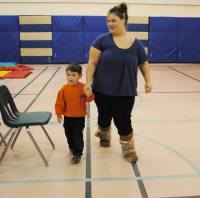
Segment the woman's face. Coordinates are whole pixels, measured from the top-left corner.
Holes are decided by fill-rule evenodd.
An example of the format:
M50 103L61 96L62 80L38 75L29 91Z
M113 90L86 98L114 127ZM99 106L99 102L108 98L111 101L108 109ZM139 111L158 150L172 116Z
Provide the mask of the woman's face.
M124 19L121 19L120 17L113 13L108 13L107 18L107 25L109 29L110 32L115 34L116 33L120 32L125 26Z

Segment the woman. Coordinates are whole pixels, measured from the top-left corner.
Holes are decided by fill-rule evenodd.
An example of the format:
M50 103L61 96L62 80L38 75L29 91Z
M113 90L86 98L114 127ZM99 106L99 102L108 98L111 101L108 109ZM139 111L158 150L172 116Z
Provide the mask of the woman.
M90 49L89 56L89 60L86 75L86 89L92 90L95 96L95 101L98 111L98 128L96 136L100 138L100 144L102 147L106 147L110 146L111 134L111 120L113 119L115 125L118 130L123 155L127 161L132 161L136 162L138 158L135 148L133 136L133 130L131 122L131 114L137 92L137 72L139 67L145 81L145 93L151 92L152 89L150 77L150 73L144 48L140 41L134 37L134 33L127 32L126 28L128 19L127 6L125 3L121 3L121 4L110 9L107 15L107 24L110 32L99 36L93 43ZM91 81L92 83L92 89L91 86Z

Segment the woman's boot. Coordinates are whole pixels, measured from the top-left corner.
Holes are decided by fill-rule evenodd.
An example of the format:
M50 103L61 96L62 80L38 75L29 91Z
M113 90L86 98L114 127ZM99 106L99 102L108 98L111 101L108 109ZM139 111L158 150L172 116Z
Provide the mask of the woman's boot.
M98 127L97 132L96 131L95 136L100 138L100 145L103 147L108 147L110 146L111 134L111 127L104 128L100 127Z
M134 140L132 131L129 135L124 136L120 136L120 142L122 150L122 154L125 159L130 162L136 162L138 159L137 153L136 153Z

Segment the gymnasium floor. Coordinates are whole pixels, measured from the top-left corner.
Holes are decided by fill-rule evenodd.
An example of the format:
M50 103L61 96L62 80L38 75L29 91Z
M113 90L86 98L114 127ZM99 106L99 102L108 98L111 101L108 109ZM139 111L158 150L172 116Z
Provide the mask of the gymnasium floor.
M85 142L85 150L80 164L76 165L71 165L70 160L71 156L68 150L62 124L57 123L54 113L54 104L57 92L60 87L65 81L65 67L62 65L29 65L34 68L33 73L25 79L10 79L0 80L0 85L5 84L9 87L17 104L18 108L22 111L26 110L31 111L51 111L53 114L52 118L46 128L55 143L56 148L54 151L39 127L32 127L31 130L41 148L49 163L48 167L45 166L24 129L19 137L13 150L9 149L0 167L0 198L7 198L15 197L24 198L98 198L144 198L148 197L152 198L159 197L200 197L200 117L200 65L178 65L172 64L158 65L152 65L152 72L153 92L147 95L144 93L143 84L143 79L139 73L138 86L139 95L136 100L132 118L135 132L136 146L139 156L139 160L137 164L132 164L127 162L122 158L118 135L115 126L112 127L112 144L110 148L102 148L99 146L98 139L93 136L96 129L97 111L93 102L88 108L89 112L84 132ZM0 128L2 134L7 134L9 129L3 124ZM0 150L2 153L4 147L2 144Z

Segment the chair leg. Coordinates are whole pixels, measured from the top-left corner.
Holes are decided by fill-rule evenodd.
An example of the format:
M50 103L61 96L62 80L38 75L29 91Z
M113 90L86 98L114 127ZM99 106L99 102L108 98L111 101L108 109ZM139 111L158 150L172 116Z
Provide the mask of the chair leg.
M55 149L55 146L52 140L46 130L44 126L42 124L41 126L44 132L52 146L53 149Z
M5 146L6 146L6 142L2 134L0 132L0 136L2 141ZM1 146L1 142L0 144Z
M13 149L16 141L22 129L22 127L20 127L19 130L18 130L16 135L13 141L12 142L10 149Z
M41 157L44 162L47 167L48 165L48 163L41 150L36 142L29 129L29 127L27 127L26 130L29 136L36 148Z
M8 149L16 133L19 129L17 129L13 131L6 145L6 146L3 151L0 157L0 165L2 161L3 160Z

